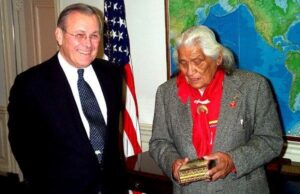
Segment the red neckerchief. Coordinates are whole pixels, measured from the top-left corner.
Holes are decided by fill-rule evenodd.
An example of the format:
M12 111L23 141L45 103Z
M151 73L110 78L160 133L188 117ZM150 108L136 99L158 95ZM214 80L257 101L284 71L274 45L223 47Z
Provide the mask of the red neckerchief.
M202 96L200 94L199 90L192 87L188 84L186 80L184 74L180 73L177 78L178 96L181 102L185 104L189 98L190 99L190 103L193 122L192 138L195 149L199 158L212 152L217 125L222 95L224 75L224 70L218 69L212 81L206 88Z

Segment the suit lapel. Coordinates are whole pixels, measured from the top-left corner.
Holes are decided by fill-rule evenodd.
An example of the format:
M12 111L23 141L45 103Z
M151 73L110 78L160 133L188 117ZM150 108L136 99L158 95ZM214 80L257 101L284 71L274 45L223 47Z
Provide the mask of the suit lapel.
M216 151L221 147L224 142L225 141L223 137L226 137L226 133L231 129L232 122L236 122L236 118L237 118L241 108L240 103L241 103L240 99L242 94L239 88L241 84L241 82L238 77L234 76L225 76L223 87L223 91L221 105L217 130L214 146L214 151Z
M99 62L100 63L95 64L95 61L92 65L99 81L101 88L101 89L103 93L107 108L107 125L109 125L109 122L112 121L112 115L114 104L113 105L115 97L112 89L112 85L111 85L113 80L111 79L114 79L110 73L105 71L105 68L101 67L102 65L105 66Z
M57 111L57 115L59 115L58 122L61 122L61 125L64 130L75 130L78 132L70 131L66 131L60 132L66 134L71 141L69 142L79 142L84 145L91 147L90 143L82 122L78 109L69 84L67 79L59 63L58 59L56 55L52 61L49 70L49 88L50 90L48 95L52 97L53 105L51 106L55 106L55 111Z
M180 146L182 146L182 150L186 152L187 155L186 156L190 158L197 158L195 149L193 145L192 138L192 131L193 123L190 108L190 100L188 100L186 104L182 104L178 98L177 97L178 100L176 102L175 107L177 107L178 123L177 128L178 126L177 130L179 130L181 134L180 134L179 138L181 138L183 142ZM177 86L175 90L176 92L177 90Z

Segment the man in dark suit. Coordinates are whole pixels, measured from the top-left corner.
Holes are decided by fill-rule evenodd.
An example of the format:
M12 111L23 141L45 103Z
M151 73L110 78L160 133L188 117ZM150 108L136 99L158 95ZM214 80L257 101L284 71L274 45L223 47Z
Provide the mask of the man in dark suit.
M101 38L102 24L99 15L99 11L93 7L83 4L74 4L65 8L59 16L55 33L56 38L60 51L48 60L18 75L11 90L8 107L9 117L8 125L9 129L9 139L13 153L22 171L31 193L48 194L71 194L122 193L124 186L124 177L121 150L119 146L119 116L121 108L122 82L122 71L116 66L100 59L96 59ZM94 150L90 138L91 126L85 113L78 87L78 69L84 69L84 78L92 90L105 121L105 131L104 148L102 152ZM101 154L101 160L97 159L97 154Z

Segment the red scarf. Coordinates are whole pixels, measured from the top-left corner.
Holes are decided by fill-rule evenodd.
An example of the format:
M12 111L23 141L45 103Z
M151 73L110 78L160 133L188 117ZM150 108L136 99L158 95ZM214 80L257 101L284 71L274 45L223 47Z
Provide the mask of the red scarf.
M177 78L178 96L181 102L185 104L189 98L190 99L190 103L193 122L192 136L193 144L196 150L198 158L210 154L212 151L217 125L221 101L223 86L224 74L223 70L218 69L212 81L206 88L202 96L200 94L199 90L192 87L188 84L186 80L184 74L180 73Z

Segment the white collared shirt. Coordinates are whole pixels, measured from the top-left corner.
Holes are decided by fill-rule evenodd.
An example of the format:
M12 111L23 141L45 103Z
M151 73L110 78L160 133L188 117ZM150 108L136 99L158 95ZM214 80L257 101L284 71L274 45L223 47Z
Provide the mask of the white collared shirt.
M78 89L77 87L78 75L77 71L78 69L67 62L60 52L58 54L58 59L61 66L67 78L69 84L71 88L73 96L80 114L80 116L84 126L87 133L88 137L90 136L90 128L87 120L83 112L80 100ZM87 66L89 67L84 68L84 77L85 81L89 84L92 89L94 93L101 110L102 113L106 124L107 124L107 108L103 93L100 84L93 68L92 65Z

